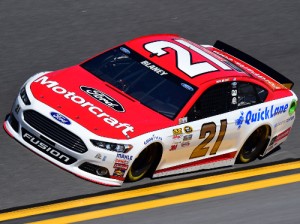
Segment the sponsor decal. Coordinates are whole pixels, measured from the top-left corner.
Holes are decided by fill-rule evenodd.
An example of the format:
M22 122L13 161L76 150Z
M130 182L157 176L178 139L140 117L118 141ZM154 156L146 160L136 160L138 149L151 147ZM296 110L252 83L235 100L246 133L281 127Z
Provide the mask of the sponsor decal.
M179 120L179 124L183 124L188 122L188 118L186 117L181 118Z
M119 153L117 154L117 158L121 159L125 159L125 160L129 161L133 159L133 157L134 156L125 154Z
M118 159L118 157L115 161L115 163L128 165L129 163L129 161L125 159Z
M292 116L286 119L286 121L287 123L295 119L295 115L293 116Z
M183 141L187 141L191 140L193 135L191 134L183 136Z
M241 114L239 118L235 120L235 125L239 127L238 128L239 130L242 124L243 124L244 118L244 112L242 111L240 112Z
M194 88L189 85L185 83L181 83L181 86L186 89L190 91L194 91Z
M281 125L286 123L286 120L282 120L284 121L279 122L274 125L274 129L275 128L279 126L281 126Z
M117 129L121 128L122 130L123 128L122 132L126 137L128 136L128 132L134 132L134 128L130 124L124 123L119 122L119 121L103 111L102 109L87 101L82 97L78 96L73 92L71 92L64 88L60 86L58 82L53 81L49 80L47 76L43 76L43 77L38 78L35 82L45 86L50 89L54 92L60 95L63 95L63 97L84 108L94 115L98 118L104 121L104 122Z
M114 171L113 176L118 177L123 177L125 173L126 170L118 168L117 167Z
M95 158L101 160L102 159L102 155L99 153L97 154L96 154Z
M293 120L294 120L295 116L292 116L288 118L275 124L274 127L275 128L287 123Z
M157 136L153 134L153 135L146 140L144 141L144 145L146 145L154 141L162 141L162 137L158 136Z
M113 167L114 168L116 169L117 168L124 170L127 170L128 169L128 165L120 163L115 163Z
M178 129L173 129L173 135L179 135L183 133L182 130L182 128L176 128Z
M125 110L121 104L116 100L110 96L102 92L101 91L91 87L81 86L80 85L80 89L95 99L107 106L118 112L125 112Z
M237 105L237 99L238 98L234 97L233 96L231 104L235 105L236 103Z
M162 75L166 75L169 73L160 68L150 62L146 60L143 61L139 63L141 63L141 64L153 71L158 74L164 76Z
M192 132L193 132L193 130L191 126L185 126L184 128L184 132L188 134Z
M281 140L289 135L291 128L288 128L288 129L284 131L277 136L275 141L274 144L276 144Z
M227 82L231 79L227 78L225 79L217 80L216 83L220 83Z
M29 132L22 128L22 136L24 140L25 141L40 151L55 159L60 162L64 164L69 165L77 161L76 160L76 159L70 156L51 146L47 143L41 140Z
M232 88L237 88L237 82L232 82L231 84Z
M190 144L190 142L188 141L184 142L182 142L181 145L181 147L188 147Z
M171 151L173 151L177 149L178 144L176 143L177 144L172 144L170 150Z
M183 137L183 135L175 135L171 138L173 139L173 143L171 144L176 144L181 142Z
M235 89L231 90L231 96L237 96L237 90L233 90Z
M120 47L120 49L123 53L128 54L130 54L131 53L129 49L128 51L128 49L124 47Z
M71 123L71 121L67 118L61 114L56 112L52 112L50 113L52 117L61 123L68 125L72 124Z
M182 137L182 135L173 135L172 139L177 140L181 139Z
M232 101L231 99L231 104L235 105L236 103L237 105L237 89L232 89L231 91Z
M275 106L274 105L266 107L262 109L260 108L256 111L249 110L246 112L241 111L241 114L239 118L235 120L235 123L238 128L239 129L242 125L244 123L248 125L257 122L261 120L267 120L274 117L278 115L286 112L288 107L288 104L283 104L285 105Z

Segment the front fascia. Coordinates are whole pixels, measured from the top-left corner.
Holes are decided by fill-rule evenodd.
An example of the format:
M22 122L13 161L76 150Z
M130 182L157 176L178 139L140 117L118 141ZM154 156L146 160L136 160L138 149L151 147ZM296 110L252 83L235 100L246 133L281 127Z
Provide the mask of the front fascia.
M95 134L83 127L75 121L70 119L70 125L63 124L54 119L51 115L51 112L59 112L43 103L35 99L30 90L30 83L37 78L44 75L46 73L41 73L31 78L27 81L25 86L28 97L31 102L31 105L25 105L19 95L13 105L11 114L16 118L20 125L17 133L14 129L13 129L9 122L5 120L4 127L8 133L32 151L56 165L78 176L91 181L102 184L116 186L120 186L123 182L126 176L127 171L136 157L143 148L139 147L143 144L143 139L135 138L127 140L121 140L102 137ZM55 143L55 149L64 154L76 159L76 162L69 165L64 164L39 150L27 141L24 140L24 136L22 134L22 128L26 130L31 135L38 138L41 136L48 138L25 122L23 112L27 110L32 110L36 111L57 124L80 137L88 149L88 151L84 153L80 153L73 151L62 145L56 142ZM91 143L90 139L120 144L129 144L133 145L133 149L127 153L119 153L100 148L95 146ZM85 162L90 163L104 167L108 169L111 176L111 178L102 177L88 173L78 168L78 167ZM128 168L124 171L122 176L120 175L114 176L116 170L115 165L116 160L126 162ZM37 139L32 139L32 141L36 141ZM144 139L147 140L146 136Z

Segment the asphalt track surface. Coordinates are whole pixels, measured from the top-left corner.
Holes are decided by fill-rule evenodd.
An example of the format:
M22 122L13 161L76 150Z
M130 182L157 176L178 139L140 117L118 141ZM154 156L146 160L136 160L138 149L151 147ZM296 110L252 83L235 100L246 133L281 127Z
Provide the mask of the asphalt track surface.
M183 1L175 0L171 1L157 0L148 1L134 0L123 1L119 0L110 1L84 0L73 1L69 0L34 1L0 0L0 74L1 78L0 101L0 113L2 121L8 112L21 84L32 75L40 71L55 70L76 64L110 47L138 36L155 33L175 33L200 44L213 44L215 40L220 39L254 56L288 77L295 82L294 91L300 97L300 77L299 73L300 49L300 1L257 1L201 1L197 0ZM170 206L88 221L82 223L208 223L300 223L300 183L275 187ZM82 180L58 168L35 155L12 139L1 128L0 136L0 210L40 203L93 194L105 194L113 189ZM282 145L281 149L264 159L254 161L249 167L287 160L300 158L299 119L297 118L288 141ZM153 180L147 178L136 183L127 183L118 190L133 188L199 176L199 172L190 174ZM217 170L233 170L241 166ZM215 169L201 174L214 173Z

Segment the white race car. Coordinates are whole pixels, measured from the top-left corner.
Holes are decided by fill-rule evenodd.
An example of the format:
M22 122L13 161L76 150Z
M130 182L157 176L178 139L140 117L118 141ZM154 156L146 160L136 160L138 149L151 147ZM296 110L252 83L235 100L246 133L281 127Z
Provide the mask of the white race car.
M58 166L82 178L104 185L121 186L125 179L135 182L147 175L157 177L225 166L233 165L237 162L246 163L265 155L287 139L294 121L297 104L297 96L290 90L294 84L287 78L248 55L218 40L214 46L199 45L175 35L165 34L145 36L132 40L100 54L78 65L52 72L44 72L34 75L23 85L10 113L3 124L8 134L37 154Z

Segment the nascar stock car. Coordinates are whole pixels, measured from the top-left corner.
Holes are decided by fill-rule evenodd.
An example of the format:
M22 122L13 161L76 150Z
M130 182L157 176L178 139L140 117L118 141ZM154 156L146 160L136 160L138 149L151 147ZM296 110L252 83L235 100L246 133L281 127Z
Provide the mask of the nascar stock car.
M297 97L291 90L294 82L250 56L220 41L215 42L214 46L206 45L198 45L176 35L168 34L146 36L131 40L96 56L78 65L52 72L42 72L34 75L22 86L10 112L3 125L7 133L32 151L56 165L78 176L96 183L113 186L121 186L125 180L136 181L148 175L152 178L200 170L234 165L236 162L247 163L259 157L263 157L287 139L294 121L297 104Z

